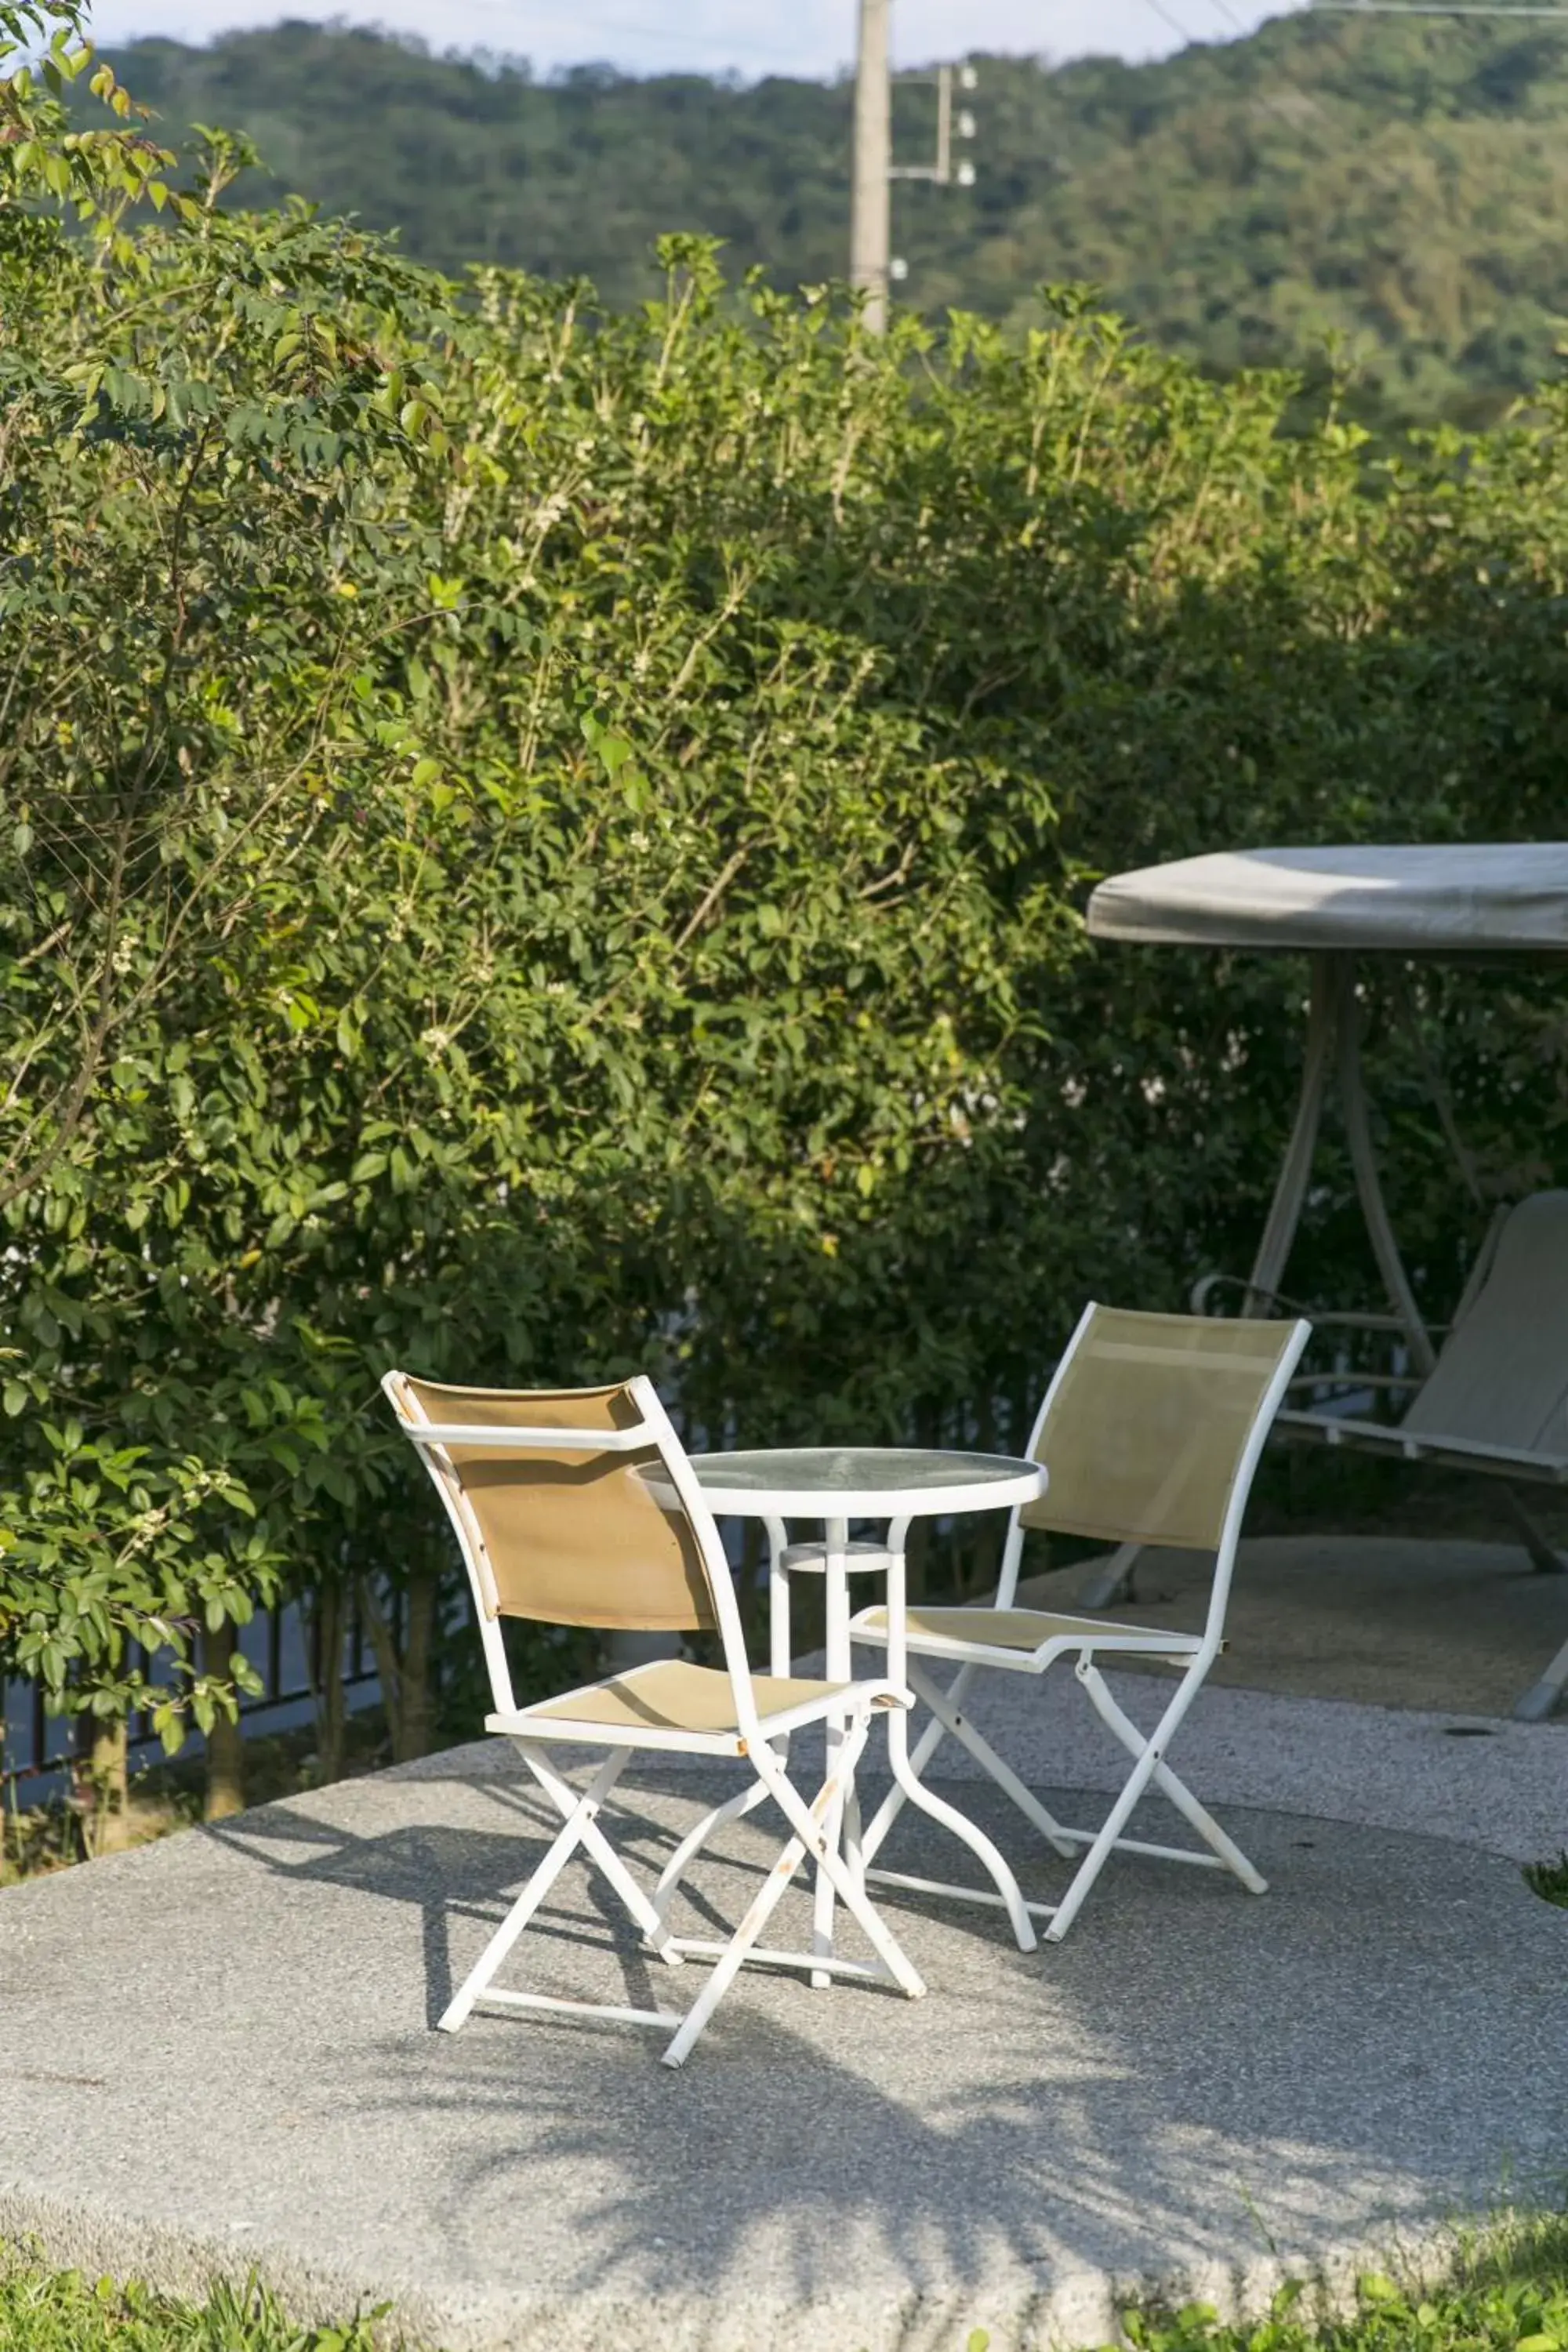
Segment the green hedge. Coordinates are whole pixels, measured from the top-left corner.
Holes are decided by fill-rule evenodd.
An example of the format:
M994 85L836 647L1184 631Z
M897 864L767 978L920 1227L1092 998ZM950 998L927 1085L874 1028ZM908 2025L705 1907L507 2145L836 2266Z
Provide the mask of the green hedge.
M1173 1306L1206 1265L1245 1265L1289 1114L1305 983L1289 961L1089 950L1080 910L1097 873L1228 843L1531 837L1561 829L1565 544L1561 398L1484 440L1443 436L1388 462L1336 419L1292 437L1285 376L1210 383L1060 291L1047 329L1013 345L971 319L869 341L837 295L723 302L710 250L669 240L658 294L637 316L603 316L589 292L487 271L455 288L370 237L299 213L228 216L221 141L193 198L127 208L152 164L95 152L98 217L67 236L41 205L65 133L36 91L37 140L0 151L0 382L6 391L5 824L0 835L4 1404L0 1657L111 1716L142 1693L125 1643L204 1613L222 1632L278 1583L323 1593L382 1570L407 1583L416 1644L439 1634L451 1564L374 1390L387 1363L475 1381L559 1382L647 1368L704 1436L1018 1439L1051 1355L1086 1294ZM1459 1113L1497 1189L1534 1181L1563 1160L1562 991L1552 981L1420 973L1416 1018L1447 1033ZM1388 1113L1394 1205L1431 1299L1451 1299L1476 1226L1377 1005L1371 1045ZM1330 1157L1293 1280L1314 1292L1373 1295L1346 1182ZM221 1700L223 1659L165 1691L167 1731ZM421 1667L394 1735L412 1748L429 1734Z

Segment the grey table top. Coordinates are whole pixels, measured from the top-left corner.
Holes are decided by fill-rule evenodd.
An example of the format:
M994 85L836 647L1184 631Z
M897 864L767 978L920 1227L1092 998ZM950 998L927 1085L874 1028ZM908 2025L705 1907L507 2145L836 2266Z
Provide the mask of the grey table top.
M962 1450L892 1447L821 1447L748 1450L692 1455L689 1464L715 1513L819 1519L890 1518L998 1508L1034 1499L1046 1490L1045 1468L1026 1460Z

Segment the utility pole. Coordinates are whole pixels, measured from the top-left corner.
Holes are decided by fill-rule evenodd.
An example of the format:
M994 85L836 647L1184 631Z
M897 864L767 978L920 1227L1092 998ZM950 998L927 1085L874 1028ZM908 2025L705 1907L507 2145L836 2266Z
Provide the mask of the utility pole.
M889 39L890 0L859 0L855 115L849 281L865 295L862 319L868 332L880 334L886 331L889 278L901 280L909 274L906 261L890 257L890 183L895 180L925 181L940 185L973 186L975 168L966 158L954 167L952 150L954 128L960 140L974 139L976 120L968 107L959 110L955 126L952 104L955 68L943 64L933 73L905 73L903 81L935 83L937 101L934 161L897 166L892 163ZM956 68L957 88L967 94L977 87L975 68L966 62Z
M851 286L865 292L864 322L868 331L880 334L886 329L890 244L891 102L889 53L889 0L859 0L855 110L850 268Z

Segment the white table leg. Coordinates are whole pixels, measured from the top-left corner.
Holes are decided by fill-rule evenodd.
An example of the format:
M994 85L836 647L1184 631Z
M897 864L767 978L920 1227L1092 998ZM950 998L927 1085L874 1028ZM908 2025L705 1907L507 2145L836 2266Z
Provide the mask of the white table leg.
M847 1522L831 1519L825 1522L825 1675L832 1682L847 1682L851 1676L851 1652L848 1631L850 1614L847 1569ZM831 1958L833 1948L834 1893L826 1874L819 1869L816 1878L812 1949L815 1954ZM830 1718L825 1727L827 1770L832 1772L844 1739L843 1723ZM837 1847L842 1840L844 1808L842 1801L836 1803L826 1826L829 1840ZM811 1981L816 1989L829 1987L833 1979L826 1971L813 1971Z
M770 1675L786 1679L792 1672L791 1593L789 1578L781 1562L788 1541L787 1528L784 1520L770 1514L763 1518L769 1543Z
M1020 1950L1034 1951L1037 1943L1025 1898L1007 1863L991 1840L963 1813L926 1788L912 1767L908 1745L909 1719L902 1708L894 1708L888 1717L889 1758L895 1782L906 1798L966 1843L986 1868L1010 1919ZM902 1684L908 1664L905 1543L908 1521L897 1522L889 1532L887 1595L887 1671L889 1681ZM900 1874L872 1872L868 1874L897 1885Z

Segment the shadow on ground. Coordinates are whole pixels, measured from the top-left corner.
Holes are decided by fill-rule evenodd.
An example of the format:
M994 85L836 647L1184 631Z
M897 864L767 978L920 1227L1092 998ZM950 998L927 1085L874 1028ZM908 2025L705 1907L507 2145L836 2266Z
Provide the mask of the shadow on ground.
M0 1898L0 2017L29 2063L0 2121L0 2180L114 2212L173 2247L241 2248L283 2284L327 2278L398 2301L447 2346L774 2347L931 2344L981 2322L1020 2344L1047 2326L1101 2336L1117 2290L1143 2282L1234 2287L1495 2198L1504 2188L1545 2186L1565 2158L1557 2067L1568 2020L1568 1916L1533 1901L1510 1864L1439 1841L1259 1814L1240 1828L1275 1891L1254 1900L1221 1878L1126 1859L1110 1871L1066 1945L1020 1956L997 1914L907 1905L893 1916L931 1991L925 2000L749 1971L680 2074L657 2064L658 2035L509 2014L478 2015L457 2038L428 2032L548 1832L542 1806L510 1771L477 1769L471 1749L432 1769L358 1781ZM697 1973L648 1961L578 1873L504 1979L582 1998L682 2003ZM653 1869L711 1781L683 1772L643 1782L616 1828L638 1873ZM700 1873L700 1906L731 1917L777 1841L749 1822ZM1028 1835L986 1791L964 1783L961 1799L1022 1858ZM902 1834L910 1867L952 1872L942 1833L922 1822ZM127 2149L201 2145L201 2167L127 2163ZM1058 1865L1028 1867L1029 1891L1049 1897ZM80 2088L82 2049L93 2046L98 2090Z

